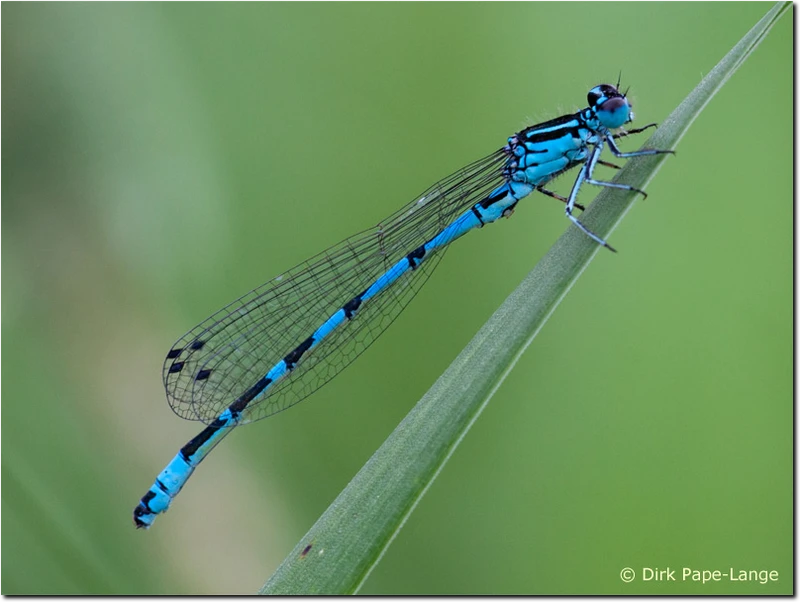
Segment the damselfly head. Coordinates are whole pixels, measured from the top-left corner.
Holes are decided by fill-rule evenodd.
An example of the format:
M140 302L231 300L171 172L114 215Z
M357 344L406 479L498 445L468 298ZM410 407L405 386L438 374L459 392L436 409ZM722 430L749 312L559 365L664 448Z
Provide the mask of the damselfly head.
M587 97L590 107L595 114L602 125L610 129L618 128L632 119L631 106L624 94L620 93L616 86L608 84L600 84L590 90Z

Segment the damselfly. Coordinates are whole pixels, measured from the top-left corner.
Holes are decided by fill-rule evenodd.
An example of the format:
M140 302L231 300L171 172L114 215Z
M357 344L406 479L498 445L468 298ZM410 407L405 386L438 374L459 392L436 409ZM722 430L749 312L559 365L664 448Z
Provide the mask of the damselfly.
M573 215L579 190L584 183L645 193L629 185L593 179L596 165L618 166L599 160L605 144L617 158L628 158L670 152L651 148L623 154L614 139L636 133L655 125L611 133L634 119L629 100L616 85L600 84L588 92L588 108L522 130L509 138L506 146L436 183L415 200L373 228L354 235L229 304L180 338L168 353L162 373L168 400L174 412L184 418L205 422L208 426L177 453L133 511L135 526L148 528L160 513L165 512L197 466L217 444L237 426L276 414L304 399L344 369L381 334L413 298L438 263L449 243L471 230L511 215L518 201L535 190L566 203L566 216L591 239L613 251L609 244L587 228ZM578 175L567 198L544 188L556 176L580 164Z

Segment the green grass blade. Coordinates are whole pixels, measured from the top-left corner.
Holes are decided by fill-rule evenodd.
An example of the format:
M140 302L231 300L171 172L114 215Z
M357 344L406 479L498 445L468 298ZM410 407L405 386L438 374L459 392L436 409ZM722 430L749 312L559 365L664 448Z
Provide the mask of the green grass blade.
M286 558L259 593L270 594L343 594L357 591L467 431L574 282L598 251L605 252L577 229L571 226L483 327ZM765 15L680 104L644 146L651 148L673 148L703 108L761 41L792 3L778 3ZM582 218L588 227L603 237L608 236L633 203L635 194L605 188ZM619 173L617 179L643 189L669 155L633 159Z

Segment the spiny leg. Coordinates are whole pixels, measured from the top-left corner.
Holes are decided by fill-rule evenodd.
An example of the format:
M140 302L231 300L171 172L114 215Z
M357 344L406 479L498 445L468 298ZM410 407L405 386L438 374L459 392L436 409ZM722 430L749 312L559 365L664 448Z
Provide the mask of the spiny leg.
M587 183L599 186L630 191L640 193L645 199L648 195L643 191L627 184L596 180L592 177L594 172L595 167L599 162L599 153L596 149L602 145L595 146L595 148L589 161L586 162L584 181ZM624 157L633 156L640 156L636 153L626 153L618 154L614 151L615 147L613 140L610 135L607 138L610 147L616 156ZM655 153L647 151L643 154L655 154Z
M617 146L615 142L615 136L608 133L606 140L612 153L619 158L628 158L661 154L675 154L675 152L671 150L649 149L644 149L632 152L622 152Z
M587 173L585 178L585 182L595 185L624 190L635 192L641 194L645 200L648 196L644 191L635 187L625 184L596 180L592 178L594 167L597 161L591 163L587 163ZM614 141L614 137L610 134L605 137L610 149L614 155L620 158L628 158L661 154L673 153L675 152L670 150L648 149L625 153L621 152ZM634 131L628 132L633 133Z
M641 194L643 198L643 200L647 198L647 194L642 190L632 186L626 184L611 182L606 181L596 180L592 178L585 178L584 182L594 185L611 188L625 190Z
M540 187L535 189L546 195L556 199L566 204L569 202L569 199L551 191ZM585 211L585 207L582 205L574 202L573 206L581 210L581 211Z
M602 165L619 170L622 167L612 163L601 160L598 160L598 164Z
M588 161L580 171L569 196L565 212L567 217L588 236L597 243L607 248L613 252L617 251L604 240L584 226L572 213L578 193L582 184L593 171L598 161L603 145L602 140L595 146Z
M657 123L651 123L642 127L629 130L625 130L619 133L614 134L614 138L619 138L640 133L650 128L657 127Z

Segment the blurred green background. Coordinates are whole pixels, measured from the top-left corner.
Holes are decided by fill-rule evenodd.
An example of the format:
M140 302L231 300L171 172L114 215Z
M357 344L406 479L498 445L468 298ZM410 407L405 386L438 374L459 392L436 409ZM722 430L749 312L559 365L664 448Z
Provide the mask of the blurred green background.
M2 423L2 594L253 593L566 226L561 205L543 196L526 198L514 216L456 243L429 284L396 323L354 366L294 410L240 430L211 455L165 517L149 533L133 530L130 511L164 465L201 426L176 418L165 403L159 371L172 341L227 302L339 240L378 222L441 177L502 145L509 133L582 106L590 86L618 78L630 86L638 124L663 120L771 5L762 3L266 4L2 4L2 341L5 351ZM521 360L365 584L362 593L427 594L791 593L793 577L792 19L787 15L701 115L611 240L620 254L600 253ZM777 569L777 584L641 582L644 568ZM619 580L624 566L638 572L632 585ZM554 186L568 191L571 176Z

